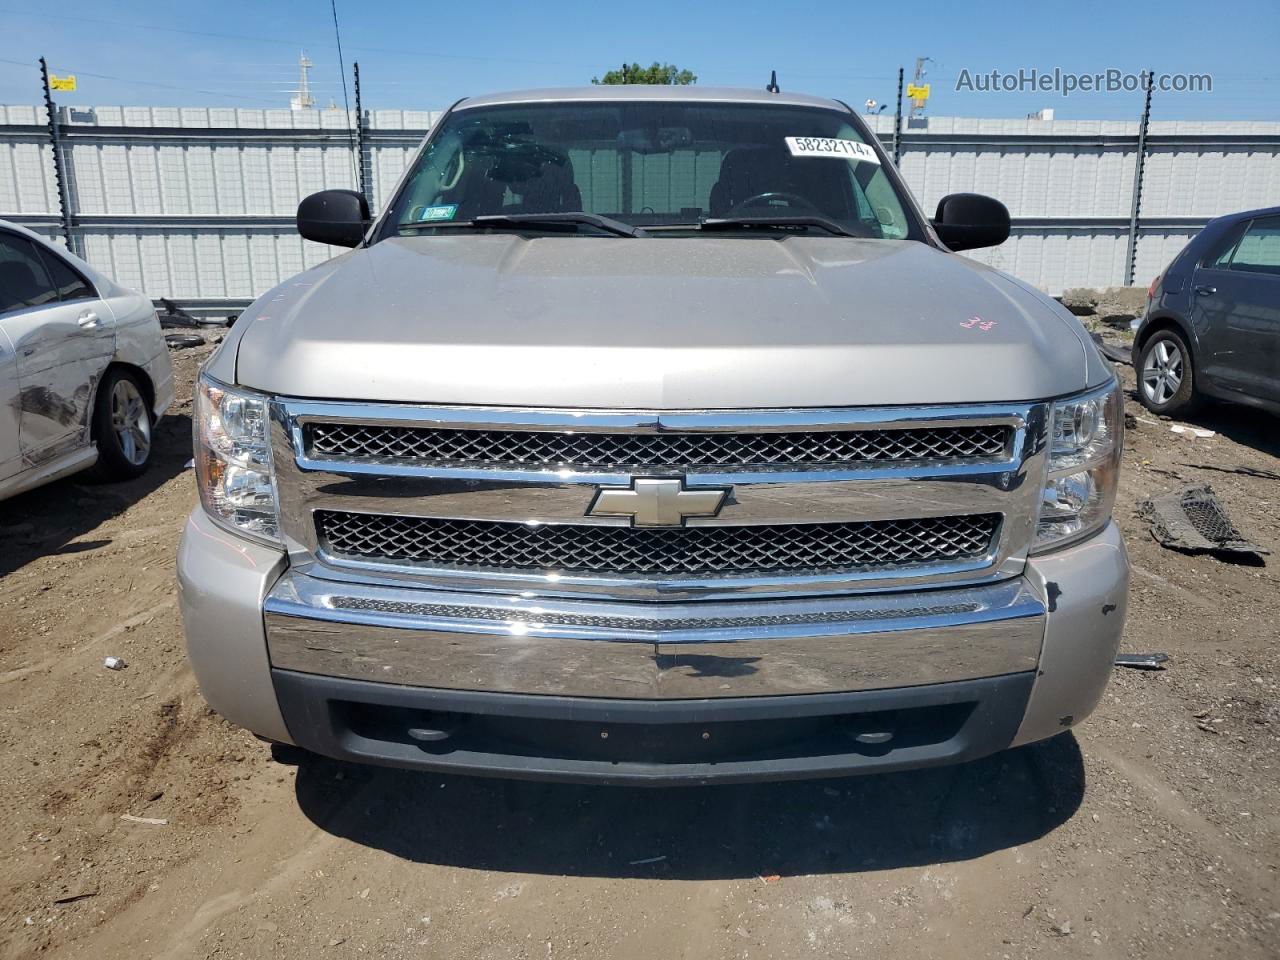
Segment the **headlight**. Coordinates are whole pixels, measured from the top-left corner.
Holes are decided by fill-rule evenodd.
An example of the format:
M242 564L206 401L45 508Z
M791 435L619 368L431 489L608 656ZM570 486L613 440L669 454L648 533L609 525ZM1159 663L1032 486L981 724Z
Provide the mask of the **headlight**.
M202 506L211 518L237 533L276 544L281 542L278 531L278 514L270 451L268 398L261 394L228 387L201 374L196 391L194 431L195 465Z
M1120 386L1115 382L1100 390L1052 404L1045 479L1037 521L1035 550L1043 550L1085 538L1105 526L1111 515L1118 482L1123 430L1123 407Z

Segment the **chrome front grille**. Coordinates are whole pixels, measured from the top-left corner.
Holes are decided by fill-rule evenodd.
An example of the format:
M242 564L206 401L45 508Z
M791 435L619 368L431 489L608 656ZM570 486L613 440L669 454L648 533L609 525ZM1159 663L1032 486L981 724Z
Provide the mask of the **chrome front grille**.
M1004 580L1020 574L1032 539L1043 470L1047 404L981 404L947 407L716 411L560 410L329 402L281 398L272 404L272 440L283 532L294 568L337 580L393 578L440 590L537 598L645 599L686 602L828 594ZM644 478L683 479L683 490L727 490L716 515L688 517L685 527L631 527L623 516L591 513L601 489L632 489Z
M593 433L568 429L562 432L539 430L460 429L337 422L310 422L304 435L307 452L319 458L501 466L567 467L590 470L624 468L678 470L689 468L817 467L839 464L993 460L1007 456L1013 429L1003 424L812 431L705 433Z
M707 526L650 529L593 525L540 525L371 514L323 510L316 514L319 538L331 554L370 560L411 561L437 567L544 573L555 572L688 576L785 572L796 574L896 567L982 557L990 550L1000 517L989 514L862 522L743 526Z

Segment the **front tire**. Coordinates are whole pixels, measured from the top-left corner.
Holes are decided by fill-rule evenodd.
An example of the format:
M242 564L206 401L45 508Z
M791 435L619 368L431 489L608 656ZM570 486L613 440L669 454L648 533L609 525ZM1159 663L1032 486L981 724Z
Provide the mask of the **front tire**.
M1152 335L1143 346L1136 366L1139 400L1150 411L1159 415L1185 414L1193 411L1197 403L1192 355L1185 340L1177 330L1163 329Z
M98 449L98 462L88 473L93 480L116 481L135 478L145 472L152 458L154 422L145 388L137 376L128 370L116 368L108 371L99 388L92 419L92 437Z

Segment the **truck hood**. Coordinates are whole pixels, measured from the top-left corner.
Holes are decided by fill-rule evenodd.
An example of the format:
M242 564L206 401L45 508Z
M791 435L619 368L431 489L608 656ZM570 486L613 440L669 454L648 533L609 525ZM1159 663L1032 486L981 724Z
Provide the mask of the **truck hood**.
M234 381L272 393L297 397L441 404L662 409L887 405L1029 400L1070 393L1106 378L1108 372L1078 322L1052 300L991 268L918 242L805 237L719 236L643 239L483 234L391 239L337 258L280 285L247 310L222 352L235 355ZM226 376L230 357L215 359L214 376Z

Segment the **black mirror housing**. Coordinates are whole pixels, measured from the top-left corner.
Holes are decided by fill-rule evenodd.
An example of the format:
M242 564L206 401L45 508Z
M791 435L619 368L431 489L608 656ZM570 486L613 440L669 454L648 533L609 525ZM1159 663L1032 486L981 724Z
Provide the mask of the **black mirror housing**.
M348 247L356 247L361 243L371 221L370 213L367 200L360 192L336 189L318 192L305 197L297 208L296 223L298 232L306 239L325 244Z
M1001 202L985 195L963 193L948 195L939 202L935 216L931 222L939 238L953 251L958 251L999 245L1009 237L1011 225L1010 216L1007 209Z

